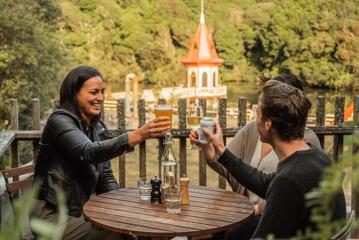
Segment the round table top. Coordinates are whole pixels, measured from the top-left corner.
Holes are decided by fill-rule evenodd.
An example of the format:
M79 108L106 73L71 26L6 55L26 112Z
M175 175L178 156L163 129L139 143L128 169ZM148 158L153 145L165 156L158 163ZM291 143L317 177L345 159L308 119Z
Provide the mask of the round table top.
M167 213L164 204L153 204L149 201L143 201L139 199L138 189L134 188L125 188L98 195L91 198L84 206L84 212L85 218L95 226L115 232L138 236L150 237L198 236L215 233L225 230L227 230L248 217L254 212L254 207L245 196L221 189L204 187L191 187L189 190L190 201L189 205L182 205L181 214Z

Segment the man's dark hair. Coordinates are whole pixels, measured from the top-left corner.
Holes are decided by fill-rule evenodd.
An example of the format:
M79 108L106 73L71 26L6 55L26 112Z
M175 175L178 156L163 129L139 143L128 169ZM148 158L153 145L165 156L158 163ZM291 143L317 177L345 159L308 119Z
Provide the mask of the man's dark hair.
M311 104L310 100L305 96L304 92L293 86L274 80L270 80L265 83L260 99L260 105L262 113L262 120L271 119L273 128L277 131L280 138L287 141L295 139L299 139L304 137L304 132L308 114Z
M86 66L80 66L71 70L67 75L62 83L60 90L60 100L59 107L67 110L75 114L79 117L81 117L78 104L76 97L81 88L85 82L91 78L98 76L102 78L102 76L98 70L92 67Z
M302 84L296 76L291 74L282 74L275 77L271 78L272 80L276 80L286 84L290 85L303 91L303 87Z

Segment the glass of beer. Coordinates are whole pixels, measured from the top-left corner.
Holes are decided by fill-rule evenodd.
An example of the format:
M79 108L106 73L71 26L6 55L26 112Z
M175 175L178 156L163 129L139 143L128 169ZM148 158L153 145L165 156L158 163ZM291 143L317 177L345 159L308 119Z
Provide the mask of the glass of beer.
M154 111L156 118L160 117L165 116L169 117L171 122L172 122L173 108L171 105L161 104L157 105L155 105L154 110Z
M187 123L192 130L197 131L200 127L200 121L203 116L203 110L201 106L197 104L198 105L190 106L190 107L188 111L187 118ZM189 148L191 150L199 150L200 148L193 144L191 144Z

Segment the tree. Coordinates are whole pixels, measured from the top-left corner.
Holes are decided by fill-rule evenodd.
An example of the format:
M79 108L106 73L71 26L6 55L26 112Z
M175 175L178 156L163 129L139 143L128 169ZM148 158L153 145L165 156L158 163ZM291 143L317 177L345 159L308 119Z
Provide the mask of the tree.
M56 94L58 90L59 80L64 61L64 53L60 43L56 35L56 24L59 20L61 13L60 9L54 0L16 0L12 1L0 0L0 83L2 83L0 94L0 120L8 119L9 105L9 101L12 97L18 99L19 107L19 115L21 127L29 124L29 112L32 98L40 98L42 105L42 111L46 110L50 105L50 101Z
M290 72L299 76L305 82L309 85L314 86L334 88L358 88L358 62L357 60L359 52L358 28L359 24L358 18L356 14L359 10L359 6L354 4L355 1L348 1L322 0L318 1L304 0L289 0L287 1L273 1L274 5L268 9L269 19L265 24L259 27L256 25L251 25L257 35L257 39L256 44L252 46L247 54L260 71L269 77L279 73Z

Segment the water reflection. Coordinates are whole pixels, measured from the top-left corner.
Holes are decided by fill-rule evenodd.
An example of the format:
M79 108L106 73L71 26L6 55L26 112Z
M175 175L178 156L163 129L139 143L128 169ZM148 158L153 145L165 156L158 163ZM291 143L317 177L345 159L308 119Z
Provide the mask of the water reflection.
M246 97L248 102L252 105L257 103L258 97L262 89L262 85L256 85L255 83L245 82L240 82L238 83L232 82L227 84L227 103L228 108L236 108L238 105L238 97ZM338 91L326 89L315 89L306 87L305 91L307 95L310 99L313 104L310 114L314 114L315 112L317 100L317 96L324 96L327 98L326 109L327 113L334 113L335 96L345 96L346 98L345 105L348 106L353 100L354 92L346 91ZM148 85L140 84L139 89L140 93L144 89L153 89L155 94L160 92L160 87L153 85ZM124 91L118 84L113 84L109 84L111 87L113 92L118 91Z

